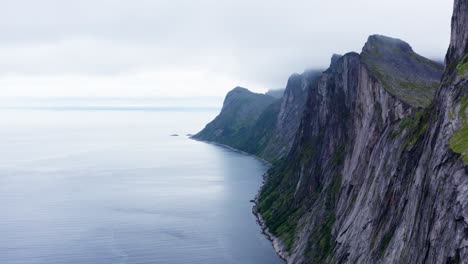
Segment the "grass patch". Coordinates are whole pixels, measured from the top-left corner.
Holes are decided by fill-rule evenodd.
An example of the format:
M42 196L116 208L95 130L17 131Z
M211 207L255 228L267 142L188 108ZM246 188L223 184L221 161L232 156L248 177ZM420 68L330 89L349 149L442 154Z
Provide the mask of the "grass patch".
M465 55L457 66L458 75L462 77L468 77L468 54L465 54Z
M306 263L327 263L326 259L331 255L335 246L335 242L332 233L332 229L336 219L334 213L327 213L323 219L321 223L314 231L309 238L307 247L305 252L305 256L311 261Z
M429 119L430 115L428 110L424 109L417 112L411 116L404 118L399 125L400 133L405 130L409 130L409 131L405 138L403 142L405 148L410 149L414 146L420 137L425 133Z
M390 232L385 234L380 242L379 246L378 251L379 256L382 257L384 254L393 236L393 232Z
M468 164L468 121L465 116L466 110L468 106L468 94L466 94L459 100L460 108L458 112L459 116L462 122L462 126L456 131L454 133L450 139L449 144L452 151L461 155L464 162Z
M466 121L465 121L462 126L462 127L457 130L452 136L449 143L450 143L450 147L452 151L461 155L462 155L463 161L468 164L468 125Z
M274 163L272 167L268 172L269 178L261 192L259 198L259 203L257 206L257 210L262 216L271 233L276 236L282 239L288 251L290 251L294 243L296 233L296 229L299 219L303 214L303 209L295 207L293 203L294 199L294 189L290 186L283 186L285 180L287 182L295 175L295 166L289 162L289 160L282 159Z
M458 113L460 117L464 118L463 121L466 121L465 116L465 112L468 106L468 94L465 94L460 100L461 105Z
M342 182L342 174L336 174L329 186L326 189L324 194L326 198L324 212L321 223L316 225L309 238L305 254L311 261L311 263L327 263L327 258L332 254L336 244L335 239L333 236L333 227L336 221L335 208L336 201L338 200Z

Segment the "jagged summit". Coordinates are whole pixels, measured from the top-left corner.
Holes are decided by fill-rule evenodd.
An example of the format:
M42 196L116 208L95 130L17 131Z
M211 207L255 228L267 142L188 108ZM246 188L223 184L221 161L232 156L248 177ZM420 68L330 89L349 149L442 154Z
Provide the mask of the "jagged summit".
M465 57L468 53L468 1L464 0L456 0L454 6L454 11L452 21L451 42L447 54L446 59L446 63L449 68Z
M239 86L238 86L234 88L228 93L251 93L251 91L246 88Z
M393 50L397 49L402 51L405 52L413 51L410 45L406 42L400 39L389 37L383 35L379 35L375 34L368 37L368 39L363 48L363 52L368 52L386 50Z
M237 86L229 92L227 94L224 101L223 105L223 109L231 108L235 106L239 106L239 105L253 102L257 102L261 105L268 104L275 100L272 96L253 92L243 87Z
M443 65L428 59L414 52L410 45L402 40L379 35L371 35L361 51L362 60L373 76L381 81L385 89L405 102L414 107L425 107L429 105L432 100L436 89L440 85L440 80L443 70Z
M334 65L343 55L337 54L333 54L331 58L331 61L330 66Z
M236 100L232 107L228 107L195 138L226 144L273 162L258 197L254 210L266 234L270 236L277 252L290 264L317 263L468 263L468 195L468 43L468 0L455 0L451 42L447 57L448 63L444 80L440 82L442 66L415 53L409 44L401 40L378 35L370 36L360 55L352 52L341 57L333 56L331 67L315 78L307 74L291 76L282 99L273 102L260 113L251 111L257 102ZM433 93L437 86L437 93L433 100ZM432 102L432 106L420 109Z
M269 95L254 93L243 87L235 87L226 95L221 112L221 113L200 132L192 137L199 140L214 141L216 138L216 142L228 145L238 149L245 149L249 146L253 146L246 136L252 129L257 120L267 107L279 100Z

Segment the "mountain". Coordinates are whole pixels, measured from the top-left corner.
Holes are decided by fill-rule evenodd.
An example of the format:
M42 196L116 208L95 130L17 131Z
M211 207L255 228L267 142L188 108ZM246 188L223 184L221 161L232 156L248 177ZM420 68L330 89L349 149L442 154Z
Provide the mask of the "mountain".
M277 150L271 158L273 164L266 176L266 181L259 194L255 210L267 234L271 235L276 251L290 263L468 263L468 4L468 0L455 0L451 40L445 61L445 68L415 53L408 44L400 40L377 35L370 36L361 53L349 53L342 56L333 56L330 67L317 77L310 79L293 75L290 79L291 87L300 87L298 79L306 80L305 103L288 103L286 90L274 125L268 127L269 139L279 144L284 154ZM290 121L294 131L288 142L272 140L283 134ZM301 113L288 118L280 114L282 110L288 113Z
M208 141L213 141L255 154L254 148L257 146L252 146L250 137L249 135L254 131L254 127L258 122L260 116L262 120L267 118L266 115L271 115L275 116L277 111L275 105L278 105L279 100L269 95L253 93L245 88L240 87L236 87L226 95L221 112L221 113L200 132L193 137L194 139ZM263 124L267 130L270 130L267 124Z
M282 98L284 93L285 89L271 89L269 90L264 94L277 98Z
M361 53L363 62L365 63L369 71L381 81L385 89L405 102L413 106L420 107L427 107L433 99L435 90L440 84L441 73L443 70L443 65L425 58L415 53L412 49L410 45L400 40L378 35L370 36Z
M237 87L228 93L226 97L220 114L201 131L192 137L195 139L223 144L258 156L261 158L271 162L289 153L293 141L301 119L310 85L317 80L322 71L311 70L306 71L302 74L293 74L289 79L282 98L276 99L268 95L258 94L253 93L244 88Z

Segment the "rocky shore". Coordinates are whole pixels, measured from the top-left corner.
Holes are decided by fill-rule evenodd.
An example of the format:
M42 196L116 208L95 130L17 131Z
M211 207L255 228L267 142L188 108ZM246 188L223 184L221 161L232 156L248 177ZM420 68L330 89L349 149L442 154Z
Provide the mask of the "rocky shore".
M277 237L270 232L266 224L261 215L257 210L258 199L259 195L257 194L253 200L250 201L254 203L254 205L252 209L252 213L255 215L257 224L261 227L262 231L262 232L272 244L275 251L280 258L286 263L287 263L289 258L289 254L280 238ZM262 185L260 188L259 193L260 193L267 179L268 175L266 172L263 176L263 180Z

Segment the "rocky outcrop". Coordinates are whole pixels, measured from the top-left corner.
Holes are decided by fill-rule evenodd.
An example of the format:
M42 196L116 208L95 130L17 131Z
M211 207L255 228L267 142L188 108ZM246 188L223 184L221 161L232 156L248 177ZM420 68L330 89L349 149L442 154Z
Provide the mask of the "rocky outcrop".
M258 208L271 232L280 237L289 253L288 263L468 263L468 170L463 160L468 150L467 108L468 102L468 81L463 71L467 50L467 0L457 0L455 4L452 39L446 61L455 65L446 69L442 85L437 91L433 103L414 100L421 91L415 92L412 85L398 85L400 79L414 84L429 83L436 79L438 67L419 58L405 59L412 50L400 41L374 36L370 37L361 55L350 53L339 59L322 76L317 86L310 91L306 109L292 151L285 161L269 170L269 179L260 193ZM391 67L395 65L403 65L404 72ZM370 51L377 55L369 56ZM405 72L412 69L416 72Z
M318 79L322 71L316 70L305 71L303 74L294 74L289 78L281 103L277 118L275 127L268 142L259 155L268 159L271 160L277 159L284 156L289 153L300 123L305 106L309 90Z
M263 133L270 133L260 152L268 149L270 142L275 142L276 161L268 172L266 181L259 194L255 210L267 228L266 232L274 237L275 247L289 263L468 263L468 0L455 0L451 42L447 53L445 71L440 65L416 54L406 42L378 35L370 36L361 53L349 53L342 56L333 56L331 66L317 78L307 78L305 74L291 76L282 100L276 103L276 116ZM255 123L256 130L261 130L263 117L259 117ZM301 98L301 89L307 93L306 101Z
M433 99L435 90L440 84L440 80L443 69L443 65L425 58L415 53L412 49L410 45L400 40L378 35L374 35L369 38L362 51L362 59L366 64L369 71L381 81L385 89L405 102L413 106L420 107L427 107Z
M274 121L277 115L280 100L274 98L268 95L253 93L246 89L241 87L237 87L228 93L224 101L222 109L219 115L200 132L192 137L199 140L212 141L222 144L254 154L256 153L257 143L252 133L258 133L255 127L259 119L264 121L262 123L264 131L272 131L274 127ZM268 117L266 116L268 111Z
M291 147L301 119L310 86L317 80L320 75L321 71L308 70L301 74L294 74L290 77L282 98L275 100L272 96L253 93L244 88L237 87L227 94L220 114L200 132L192 137L195 139L219 143L238 149L257 156L271 162L289 153Z

